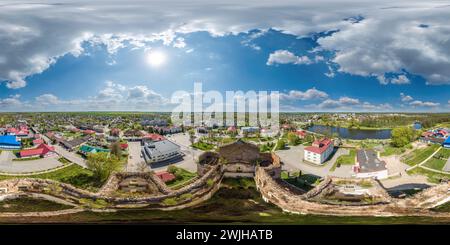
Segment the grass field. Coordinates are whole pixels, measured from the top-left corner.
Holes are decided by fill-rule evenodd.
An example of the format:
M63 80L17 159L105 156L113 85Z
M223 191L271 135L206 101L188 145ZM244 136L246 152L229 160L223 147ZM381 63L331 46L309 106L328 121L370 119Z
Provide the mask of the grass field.
M23 177L31 178L50 179L60 181L66 183L71 184L77 187L86 189L95 190L99 188L104 183L98 183L94 180L92 171L85 169L75 164L71 165L66 167L49 173L40 174L25 176L18 176L0 175L0 180L15 178L25 178Z
M12 199L8 200L0 201L0 212L35 212L50 211L54 211L68 209L73 208L70 206L46 200L27 197Z
M334 169L336 169L338 165L354 165L355 163L356 153L356 149L350 149L348 155L343 155L339 156L334 164L330 169L331 172L336 170Z
M176 179L165 184L168 184L166 185L172 188L179 188L179 187L183 186L184 183L188 182L193 178L197 176L197 174L195 173L193 173L181 168L176 167L173 169L175 169L173 174L176 176Z
M388 145L387 145L383 147L384 149L384 151L379 154L382 156L388 156L395 155L399 155L405 152L406 151L406 147L400 147L402 148L395 147Z
M446 160L438 159L434 157L425 162L423 166L431 168L437 170L441 171L445 165L446 164Z
M192 147L197 149L205 151L209 151L214 149L214 145L212 144L207 143L202 141L198 141L200 142L197 142L193 144L192 143Z
M426 176L428 181L432 183L441 183L439 182L443 179L450 179L450 173L448 174L442 174L433 172L419 167L417 167L407 172L410 175L421 175Z
M403 162L411 166L413 166L420 163L427 158L433 153L440 147L440 145L434 144L430 146L425 147L427 148L419 149L415 150L410 153L402 159Z

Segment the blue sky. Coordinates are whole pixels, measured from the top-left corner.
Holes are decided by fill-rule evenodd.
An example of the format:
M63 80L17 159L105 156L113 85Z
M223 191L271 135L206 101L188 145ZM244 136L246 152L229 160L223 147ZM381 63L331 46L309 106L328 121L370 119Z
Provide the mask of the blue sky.
M357 14L359 10L336 19L336 27L319 24L316 31L305 30L303 34L290 30L270 27L265 29L250 28L227 33L215 33L219 27L208 30L197 28L187 31L164 31L157 37L142 36L142 30L137 31L139 35L106 32L101 34L94 31L87 33L84 27L81 37L68 39L78 41L69 50L59 51L55 55L47 54L59 40L51 40L31 55L20 53L29 46L14 45L17 51L16 57L6 53L4 60L24 56L16 67L8 67L6 61L0 71L0 111L119 110L170 110L174 105L170 103L171 94L177 90L193 91L193 82L203 82L203 90L217 90L223 93L228 90L256 90L279 91L281 95L281 111L430 111L438 112L450 110L450 81L444 68L439 70L440 65L445 66L449 56L437 57L441 46L432 51L425 49L404 54L413 48L405 49L397 46L398 38L384 37L377 43L376 37L371 45L365 40L360 40L359 31L378 37L386 34L373 34L379 21L369 14ZM418 32L428 31L433 25L415 24L425 22L427 15L407 23ZM165 61L160 66L149 65L149 53L163 54ZM0 42L12 42L1 33L9 26L0 29ZM417 47L425 41L430 41L425 47L432 47L436 40L417 40ZM431 66L430 54L436 56L436 61L441 63ZM384 47L382 42L391 49L367 50L375 47ZM25 58L29 59L29 64L20 62ZM400 38L415 39L401 34ZM0 65L3 57L0 50ZM429 59L425 63L422 56ZM440 21L436 18L429 22Z

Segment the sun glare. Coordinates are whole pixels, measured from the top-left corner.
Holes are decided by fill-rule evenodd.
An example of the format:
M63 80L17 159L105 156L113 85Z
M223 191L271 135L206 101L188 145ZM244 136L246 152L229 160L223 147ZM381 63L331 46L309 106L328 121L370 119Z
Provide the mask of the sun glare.
M147 55L147 61L150 65L155 67L160 66L165 63L166 59L166 55L163 52L159 51L150 51Z

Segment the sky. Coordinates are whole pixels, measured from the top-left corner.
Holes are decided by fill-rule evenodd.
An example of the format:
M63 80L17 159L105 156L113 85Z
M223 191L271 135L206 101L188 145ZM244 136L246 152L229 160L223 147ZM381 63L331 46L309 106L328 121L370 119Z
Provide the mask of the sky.
M120 1L116 0L82 1L18 1L0 0L0 111L169 111L177 105L171 99L174 92L178 90L193 92L194 82L201 82L205 91L216 90L223 94L227 91L280 91L280 111L321 112L346 111L369 112L450 112L450 1L297 1L181 1Z

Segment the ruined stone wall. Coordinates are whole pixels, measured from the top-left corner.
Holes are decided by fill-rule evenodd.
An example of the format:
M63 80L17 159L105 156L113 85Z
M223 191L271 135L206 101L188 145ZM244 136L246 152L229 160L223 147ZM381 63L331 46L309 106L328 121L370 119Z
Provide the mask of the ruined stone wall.
M317 203L309 201L307 197L314 195L310 194L299 195L293 192L289 189L279 183L269 175L270 169L266 169L259 167L256 170L255 179L257 187L265 201L273 203L285 211L300 214L316 214L325 215L348 216L399 216L401 215L416 216L450 217L450 213L437 213L421 207L416 204L420 203L417 197L408 199L408 202L396 199L393 203L362 206L334 205ZM432 194L439 193L439 200L448 196L448 192L449 184L432 187L419 197L423 200L428 200L432 199ZM321 188L325 188L329 184L327 180L322 187L318 187L317 191Z
M160 204L160 202L167 198L177 198L184 194L188 193L192 194L192 199L194 199L206 195L212 190L218 186L223 176L223 170L221 165L217 165L210 168L210 170L196 181L188 185L177 190L171 190L168 193L160 195L132 197L117 197L109 196L107 191L95 193L74 187L74 186L56 181L45 179L26 178L22 179L12 179L0 181L0 188L4 187L8 189L8 193L19 193L23 192L36 193L42 193L63 199L72 202L80 202L81 199L89 199L93 201L98 199L102 199L113 205L136 204ZM116 178L117 179L121 178L116 176L115 178L111 178L109 183L114 183ZM153 173L147 176L154 176ZM186 200L183 202L188 202L191 200ZM134 175L132 173L125 175Z

